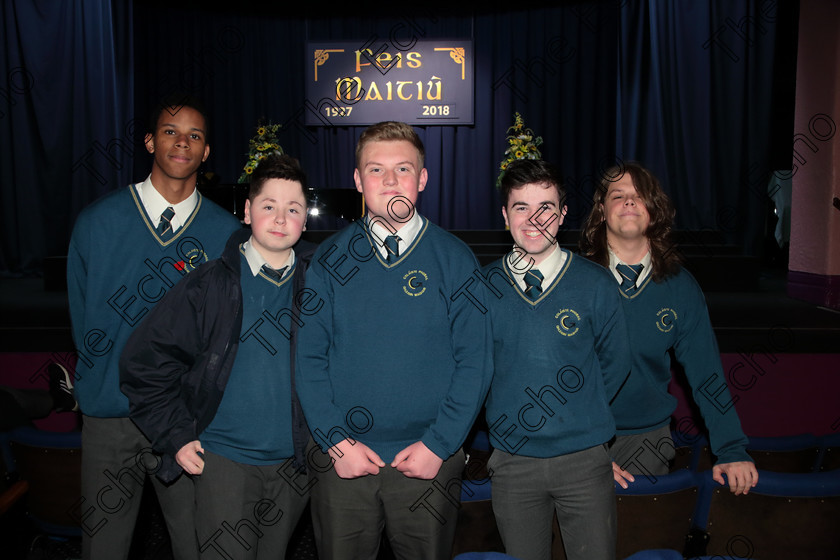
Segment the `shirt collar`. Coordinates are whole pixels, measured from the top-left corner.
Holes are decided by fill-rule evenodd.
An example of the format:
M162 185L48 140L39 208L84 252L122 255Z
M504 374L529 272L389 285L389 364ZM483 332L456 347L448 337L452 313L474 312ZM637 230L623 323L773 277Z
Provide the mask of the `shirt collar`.
M175 217L171 220L173 231L176 231L185 224L186 220L193 212L198 202L198 190L194 188L192 193L184 200L174 205L168 202L157 190L151 183L151 173L144 182L140 183L137 187L138 195L146 211L154 226L159 223L161 215L167 207L172 206L175 212Z
M542 284L544 288L550 285L557 276L565 264L568 257L566 253L556 244L554 250L539 265L532 267L527 267L528 260L528 256L523 257L516 265L515 269L508 260L508 267L512 272L517 283L524 289L525 285L524 280L525 273L532 268L536 268L542 273L544 278ZM513 251L507 254L506 259L515 254Z
M246 261L253 276L257 276L261 270L262 266L268 263L251 241L253 238L252 236L249 240L242 244L241 249L245 257ZM291 249L289 257L283 266L287 267L283 277L289 274L295 262L295 254L294 249Z
M402 255L413 242L422 227L423 221L416 209L411 218L397 230L396 235L399 235L399 254ZM383 245L386 237L394 234L381 224L381 220L376 220L371 223L368 216L366 219L371 231L374 243L382 256L387 258L387 251Z
M650 273L652 257L649 250L639 263L631 263L634 264L642 264L643 268L636 280L636 287L640 286ZM615 255L612 249L608 247L609 259L610 259L609 268L619 284L623 281L623 278L617 270L616 267L617 264L632 264L630 263L625 263Z

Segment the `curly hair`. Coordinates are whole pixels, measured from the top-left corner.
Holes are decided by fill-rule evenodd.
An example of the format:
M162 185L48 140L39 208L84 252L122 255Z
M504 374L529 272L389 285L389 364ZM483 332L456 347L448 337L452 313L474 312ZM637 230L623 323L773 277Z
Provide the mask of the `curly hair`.
M625 162L620 165L610 167L603 172L593 196L592 208L582 230L579 246L582 255L604 266L609 266L609 256L604 208L605 199L610 185L619 180L626 174L630 175L637 192L644 204L650 217L650 222L645 232L645 236L649 242L651 257L651 275L653 280L657 282L676 273L681 263L681 258L678 252L674 250L671 234L675 212L670 200L662 189L659 181L653 173L637 162Z

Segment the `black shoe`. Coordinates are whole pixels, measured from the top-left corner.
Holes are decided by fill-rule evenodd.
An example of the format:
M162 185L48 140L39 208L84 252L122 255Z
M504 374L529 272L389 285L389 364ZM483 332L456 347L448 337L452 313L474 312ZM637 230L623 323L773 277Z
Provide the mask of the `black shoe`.
M47 370L49 378L49 390L54 402L54 410L59 412L70 411L78 411L78 404L75 400L73 393L72 377L64 367L57 363L52 363L47 366Z

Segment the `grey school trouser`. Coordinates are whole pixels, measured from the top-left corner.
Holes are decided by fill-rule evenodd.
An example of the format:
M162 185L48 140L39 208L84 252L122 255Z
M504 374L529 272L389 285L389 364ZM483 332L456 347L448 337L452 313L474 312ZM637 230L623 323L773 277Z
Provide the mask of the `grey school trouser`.
M311 506L316 543L321 560L375 560L384 530L396 559L401 560L413 559L437 560L450 558L460 504L461 475L465 464L464 452L460 450L443 463L435 479L425 480L407 477L394 468L386 465L378 474L352 479L340 479L329 466L331 460L311 443L307 455L316 480L312 490Z
M193 481L183 474L173 484L165 485L154 475L160 464L160 458L152 452L150 442L129 418L99 418L84 415L82 433L82 495L75 513L82 527L83 560L127 560L141 501L143 484L147 476L151 478L167 525L175 560L198 560L198 552L194 527L194 494Z
M614 461L622 468L634 475L653 477L668 474L670 467L670 462L675 458L675 447L671 435L670 429L668 425L645 433L617 436L610 448L610 453Z
M556 511L566 553L567 560L614 560L616 541L616 504L612 463L603 444L582 451L549 458L538 458L513 455L495 448L488 462L491 475L492 507L507 554L522 560L551 560L552 514Z
M284 464L252 465L236 462L207 450L204 455L205 464L202 474L195 477L196 509L196 530L202 560L274 560L284 558L289 541L309 499L306 474L295 475L292 467L284 468Z

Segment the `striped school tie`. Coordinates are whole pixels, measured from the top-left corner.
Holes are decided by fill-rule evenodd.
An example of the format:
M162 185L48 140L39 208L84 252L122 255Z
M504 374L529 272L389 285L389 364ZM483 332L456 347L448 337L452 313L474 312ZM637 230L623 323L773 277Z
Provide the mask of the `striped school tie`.
M156 230L161 240L165 241L171 238L174 233L172 227L171 221L175 214L174 208L170 206L165 209L160 218L160 220Z
M542 281L544 278L543 274L536 268L532 268L525 273L524 280L526 285L525 294L533 301L537 299L542 292Z
M283 267L279 269L275 269L266 264L261 267L262 272L271 279L279 283L288 267Z
M621 288L624 293L631 296L636 290L636 281L644 267L642 264L631 265L621 264L616 264L616 268L622 278Z

